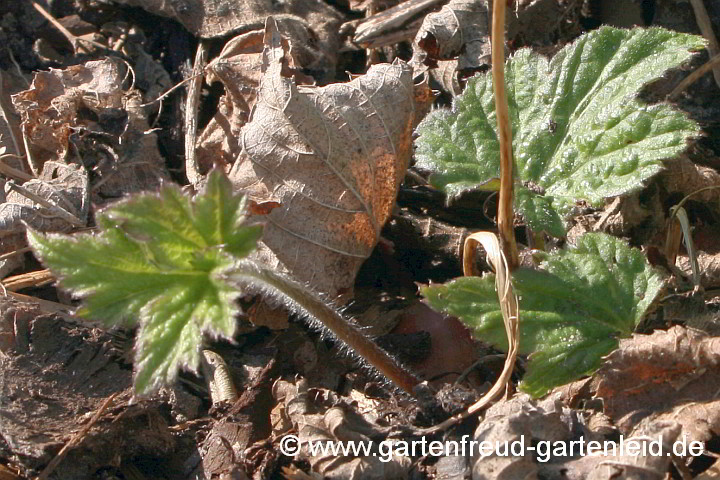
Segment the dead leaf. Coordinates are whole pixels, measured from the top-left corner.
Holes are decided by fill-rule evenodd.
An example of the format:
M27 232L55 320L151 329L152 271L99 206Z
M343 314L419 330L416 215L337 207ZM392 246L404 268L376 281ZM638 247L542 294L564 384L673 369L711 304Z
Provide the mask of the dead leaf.
M262 300L259 300L249 308L247 313L250 320L256 327L265 326L273 330L280 330L288 327L289 315L285 309L280 307L272 307Z
M458 59L458 70L471 69L476 69L483 65L489 64L490 54L488 15L487 3L483 0L452 0L439 11L427 15L415 38L416 49L422 50L430 61Z
M720 428L720 401L717 397L717 390L720 383L720 338L708 336L698 331L676 326L667 331L657 331L651 335L634 335L631 339L620 340L620 347L609 355L607 360L592 378L590 389L596 398L602 398L605 413L611 418L622 433L629 434L641 420L648 422L674 421L682 425L682 434L688 436L688 441L708 441Z
M217 165L223 167L232 165L240 153L240 149L238 141L242 127L247 123L251 111L256 101L257 93L263 74L265 59L263 53L266 48L276 51L283 59L284 73L289 76L293 74L298 82L308 84L315 83L312 79L300 71L301 67L312 67L321 55L312 48L311 33L304 25L291 18L282 19L277 22L269 17L266 28L244 33L230 40L225 46L218 57L208 64L207 82L212 83L218 81L224 85L225 93L219 100L217 112L199 136L196 148L196 161L199 175L204 175Z
M413 370L428 380L437 379L435 383L441 385L452 381L458 377L477 360L475 343L467 328L456 318L436 312L423 303L416 303L402 311L397 319L397 327L393 330L393 334L410 334L420 332L426 332L429 337L430 349L426 357L417 362L411 364Z
M143 47L148 41L143 31L137 27L121 21L104 23L101 28L101 32L107 37L106 42L109 47L126 55L132 62L135 86L144 92L145 101L150 101L159 97L163 93L171 88L173 84L169 74L159 61L155 60ZM159 103L154 103L147 106L154 109L159 109Z
M111 56L101 61L93 61L59 70L51 68L49 72L37 72L30 88L13 96L13 102L22 119L22 125L28 139L32 162L35 169L40 172L44 163L49 160L68 162L80 160L85 168L93 171L92 189L100 198L94 199L101 203L108 197L116 198L125 194L157 187L163 179L167 179L163 159L158 151L156 136L150 131L144 111L140 106L142 99L139 91L123 89L129 82L130 75L124 62Z
M201 38L217 38L232 33L242 33L263 28L267 17L272 16L278 18L292 18L304 24L313 32L319 48L332 66L338 47L338 29L341 19L340 13L321 0L304 0L300 2L282 2L271 0L247 0L240 2L229 0L177 0L170 2L163 0L119 0L119 3L140 7L152 13L177 20L192 34Z
M280 380L273 387L273 396L284 408L275 410L276 418L284 416L295 428L301 447L295 459L309 461L312 471L320 474L329 479L350 479L354 478L373 479L407 478L411 462L410 457L395 455L389 458L377 449L381 441L386 439L389 432L388 427L381 427L359 414L342 399L337 397L333 392L319 389L309 389L306 381L300 380L295 384ZM318 454L312 455L308 446L310 442L316 443L327 442L361 442L375 447L374 455L365 456L334 456L330 454ZM276 420L276 425L286 428L284 421Z
M468 78L479 72L489 70L490 60L488 0L452 0L439 11L427 15L414 40L414 54L411 62L419 72L423 70L422 65L430 69L430 73L445 91L454 95L458 93ZM572 40L580 34L578 21L582 2L564 2L556 0L520 0L515 3L515 8L507 11L507 39L515 45L546 45L555 43L559 39Z
M267 215L274 209L283 206L277 202L268 202L258 203L251 201L248 207L251 214L256 215Z
M666 169L659 176L661 182L670 193L677 192L687 195L706 187L716 186L720 186L720 173L711 168L698 165L685 156L682 155L671 161L666 162ZM691 199L713 205L717 208L720 207L720 188L706 190L693 195Z
M645 429L639 430L627 438L624 442L637 442L640 454L632 455L627 452L615 456L589 455L557 465L548 465L549 469L555 473L544 477L549 479L578 480L611 480L619 478L637 480L662 480L670 477L669 473L670 457L665 455L642 454L652 449L650 442L657 442L659 438L663 452L671 452L673 443L678 439L680 432L680 427L676 423L658 422Z
M0 297L0 355L12 353L21 354L27 353L30 345L30 325L33 319L43 313L37 305L18 301L10 297Z
M11 98L11 94L21 89L17 87L23 79L18 78L17 74L0 70L0 149L5 148L0 154L5 154L24 155L24 148L22 142L22 136L20 126L20 120L12 105ZM11 165L15 167L20 167L19 163L18 165Z
M23 183L23 188L70 213L80 220L86 220L89 208L88 179L87 173L81 168L75 165L67 165L55 162L47 162L39 179L34 179ZM78 226L70 223L45 206L41 205L24 195L6 186L5 197L5 202L0 205L0 237L14 233L25 233L25 227L24 223L37 230L44 232L67 232Z
M557 0L519 0L511 12L508 8L507 17L507 38L516 45L529 45L542 46L560 44L571 41L581 33L579 20L583 2L565 2Z
M48 205L43 205L5 184L0 194L0 255L9 253L27 246L26 235L26 226L45 232L67 232L79 226L78 222L72 223L56 209L49 208L49 204L63 210L80 222L87 221L89 206L88 175L83 169L75 165L67 165L55 162L46 162L40 178L29 180L21 185L24 190L46 201ZM0 278L5 277L9 272L22 265L23 255L15 255L0 261Z
M317 87L298 86L293 80L282 75L282 57L275 53L263 78L251 121L243 128L241 139L243 152L229 174L236 188L245 192L256 202L274 201L284 205L261 218L267 222L257 255L266 266L289 272L298 280L334 297L339 290L352 288L355 275L378 241L380 230L390 214L411 153L411 135L414 113L412 70L403 62L375 65L366 74L348 83Z
M532 455L527 451L523 452L518 450L513 454L499 452L495 448L489 455L481 456L477 451L472 457L472 480L495 480L530 479L537 478L538 465L534 461ZM511 414L494 415L488 411L484 420L475 430L473 439L477 442L487 442L491 445L507 445L518 444L522 441L528 441L531 437L531 421L527 406Z

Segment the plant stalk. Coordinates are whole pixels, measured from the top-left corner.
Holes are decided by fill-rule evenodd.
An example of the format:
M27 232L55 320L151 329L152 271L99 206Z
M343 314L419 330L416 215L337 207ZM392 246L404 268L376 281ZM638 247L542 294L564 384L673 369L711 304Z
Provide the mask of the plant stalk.
M501 182L499 194L498 217L498 224L500 243L511 272L519 265L518 252L513 227L513 178L512 135L505 86L504 66L505 30L505 15L506 5L505 0L494 0L491 33L491 54L493 86L496 114L498 139L500 150L500 178Z
M329 332L393 383L403 390L412 395L414 387L419 384L420 380L404 368L390 355L371 340L320 297L292 279L263 268L248 260L243 260L236 263L229 275L230 280L242 283L250 288L256 288L271 294L271 298L281 299L284 306L294 313L302 315L309 319L310 324L324 332Z

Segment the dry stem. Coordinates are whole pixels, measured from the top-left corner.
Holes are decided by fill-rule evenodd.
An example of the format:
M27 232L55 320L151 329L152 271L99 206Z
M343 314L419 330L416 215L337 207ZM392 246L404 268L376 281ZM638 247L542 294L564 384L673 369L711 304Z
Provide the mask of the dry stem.
M707 48L710 55L712 57L720 54L720 45L713 31L712 25L706 9L702 0L690 0L693 9L696 17L696 20L702 34L708 42ZM716 84L720 87L720 66L713 66L713 73Z
M491 48L492 48L492 73L498 136L500 151L500 172L501 182L499 195L498 216L498 227L501 246L507 260L510 271L514 270L519 264L517 247L513 227L513 177L512 136L510 125L508 104L506 96L504 72L505 6L505 2L496 0L493 5Z

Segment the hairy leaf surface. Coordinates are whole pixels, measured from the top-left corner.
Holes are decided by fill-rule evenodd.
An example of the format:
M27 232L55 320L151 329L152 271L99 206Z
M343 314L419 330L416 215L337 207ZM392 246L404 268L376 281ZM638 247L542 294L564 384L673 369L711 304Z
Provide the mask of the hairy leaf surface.
M231 338L235 330L236 300L239 292L221 278L220 274L232 265L234 258L245 256L253 250L261 232L260 226L244 227L244 199L233 194L230 182L217 170L209 177L206 189L191 201L175 186L166 186L157 194L138 195L104 210L96 218L100 233L69 236L29 232L29 240L36 253L61 281L64 287L86 300L79 314L111 325L140 326L137 343L135 389L139 393L146 393L173 380L181 367L195 368L198 364L202 333Z
M602 357L617 347L619 337L629 336L661 289L663 282L659 274L653 270L639 250L631 248L621 240L600 233L583 235L575 248L546 255L540 270L519 269L513 273L513 285L519 298L520 314L520 354L530 354L530 363L520 388L536 396L543 395L554 386L561 385L591 373L600 366ZM462 277L445 284L423 287L422 292L432 307L456 316L472 329L476 338L506 349L507 341L501 313L494 285L494 274L481 277Z
M507 91L513 134L513 146L517 180L525 185L530 182L541 188L531 190L519 185L515 189L522 199L517 206L534 230L544 230L556 236L564 235L562 219L577 200L586 200L593 204L638 188L662 168L661 161L672 157L685 148L687 138L698 133L698 125L666 104L646 105L635 98L642 87L688 59L692 53L705 47L701 37L655 28L626 30L604 27L583 36L561 50L549 61L528 49L519 50L506 64ZM499 154L491 77L489 73L470 79L463 94L456 98L452 110L436 110L418 126L417 165L432 171L431 183L451 195L457 195L499 176Z

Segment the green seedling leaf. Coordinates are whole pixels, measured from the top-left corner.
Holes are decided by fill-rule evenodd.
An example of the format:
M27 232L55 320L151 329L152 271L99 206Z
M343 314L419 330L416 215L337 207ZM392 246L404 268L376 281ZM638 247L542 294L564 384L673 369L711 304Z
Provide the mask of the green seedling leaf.
M540 270L520 269L513 272L512 283L519 298L520 334L519 354L530 354L530 361L520 389L536 396L542 396L552 388L590 374L600 366L603 357L618 346L618 338L630 335L662 288L664 280L652 268L639 250L631 248L623 241L605 234L596 233L585 235L579 239L576 247L546 255ZM507 341L493 274L482 277L462 277L442 285L433 285L422 288L423 294L432 307L456 316L473 330L475 338L507 350Z
M693 53L705 47L701 37L656 28L627 30L603 27L580 38L560 51L549 61L527 49L519 50L506 64L507 93L513 132L513 152L516 168L516 180L523 185L535 184L534 190L516 185L516 205L533 230L563 237L565 230L563 220L576 201L585 200L596 206L605 198L620 195L638 188L662 168L661 161L673 157L685 148L687 138L698 133L698 125L667 104L645 105L635 98L643 86L686 61ZM456 98L452 110L435 110L419 125L416 146L417 165L432 171L430 182L453 197L499 176L499 156L491 74L471 78L462 95Z
M61 285L86 300L79 315L101 321L108 325L139 326L136 353L135 390L141 395L173 381L180 368L197 369L203 332L216 337L232 338L235 330L237 309L235 301L240 292L221 277L235 259L246 255L253 250L261 234L260 226L243 226L245 205L242 196L233 194L231 184L223 174L217 171L210 174L205 190L191 201L174 185L163 187L158 194L141 194L114 205L95 216L100 233L76 235L28 233L30 243L41 260L60 280Z

